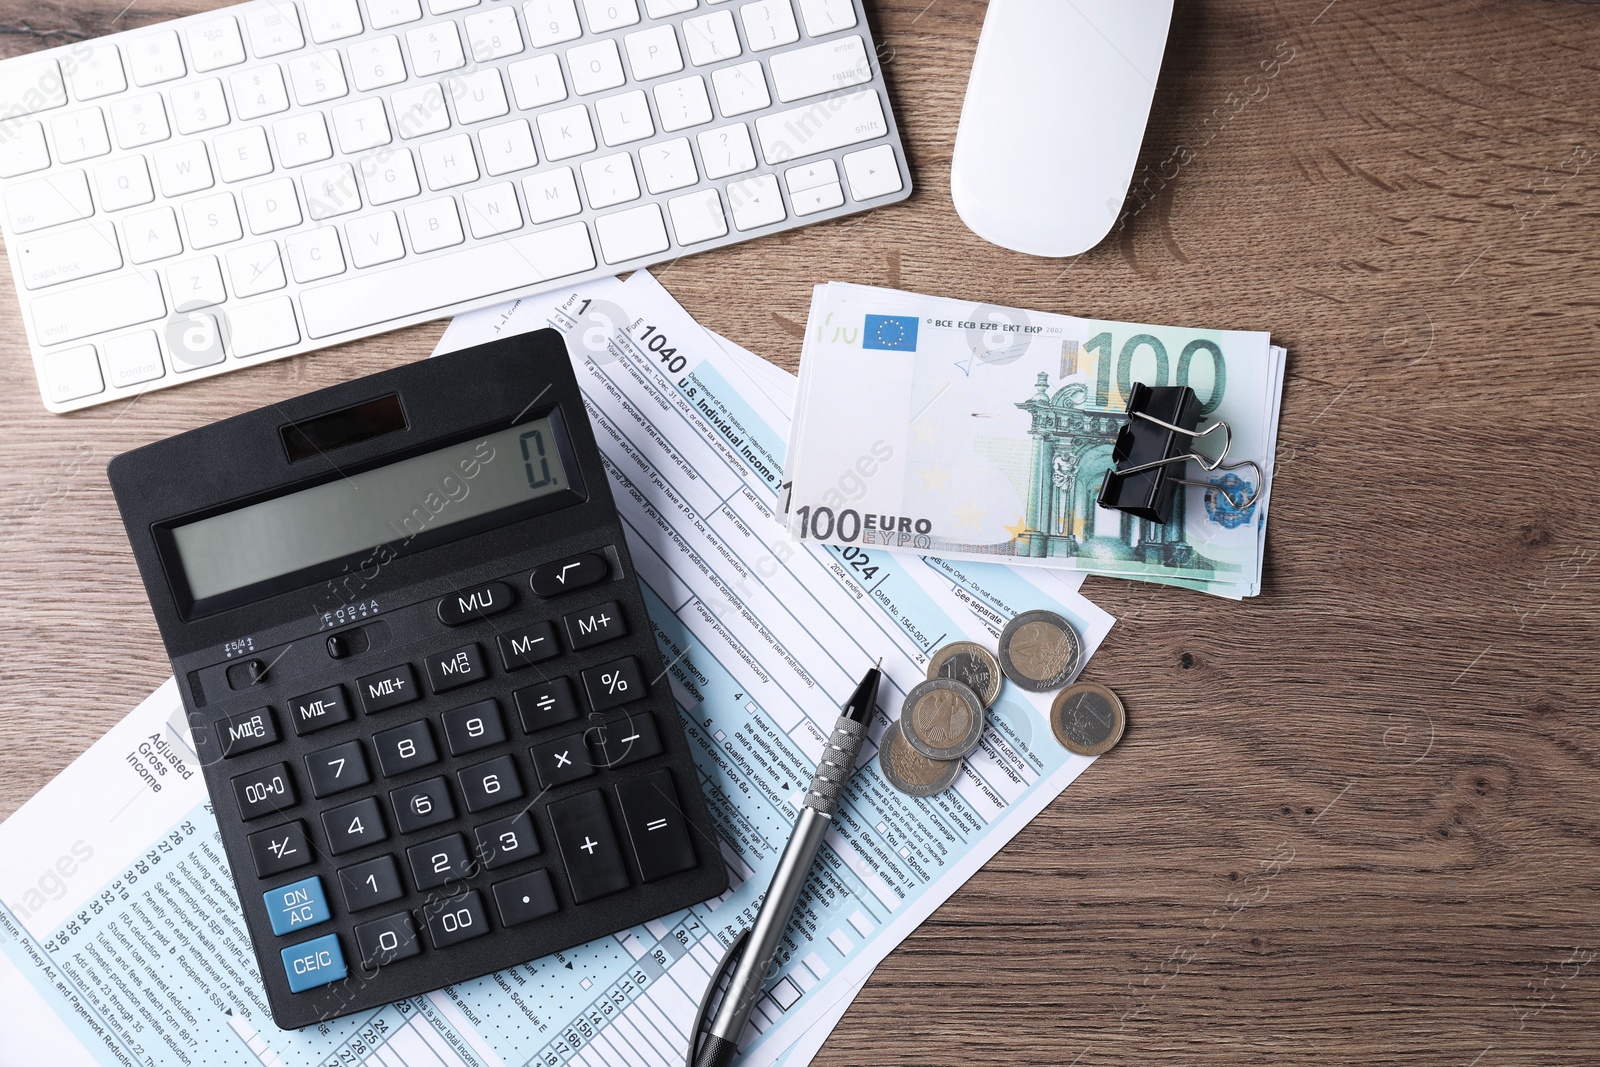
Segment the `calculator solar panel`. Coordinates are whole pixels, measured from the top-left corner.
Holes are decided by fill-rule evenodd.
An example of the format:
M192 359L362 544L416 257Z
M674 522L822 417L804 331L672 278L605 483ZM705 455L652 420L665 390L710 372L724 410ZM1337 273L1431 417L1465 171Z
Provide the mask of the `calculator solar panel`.
M619 931L723 893L728 877L562 337L547 329L346 383L151 444L113 459L109 478L176 674L270 1005L279 1026L297 1028L440 988Z

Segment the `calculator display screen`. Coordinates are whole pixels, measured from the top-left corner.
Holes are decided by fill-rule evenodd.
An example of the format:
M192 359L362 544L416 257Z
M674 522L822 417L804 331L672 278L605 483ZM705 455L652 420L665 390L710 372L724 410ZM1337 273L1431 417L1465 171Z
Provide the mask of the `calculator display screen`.
M560 456L571 451L551 418L545 417L377 468L367 470L173 528L171 537L191 595L196 601L260 583L387 544L403 545L425 534L430 543L441 528L571 488L571 480Z

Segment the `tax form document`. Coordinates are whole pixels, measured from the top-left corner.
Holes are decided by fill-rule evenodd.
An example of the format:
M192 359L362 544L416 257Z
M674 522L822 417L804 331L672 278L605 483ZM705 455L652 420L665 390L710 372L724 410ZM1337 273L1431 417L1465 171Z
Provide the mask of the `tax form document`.
M773 513L788 428L785 381L714 341L642 271L625 284L604 283L480 313L446 334L463 344L554 323L573 336L578 370L671 673L668 678L682 710L736 886L720 899L554 956L373 1012L294 1032L277 1031L267 1014L173 683L164 686L0 828L0 1005L0 1061L102 1064L383 1064L388 1066L682 1064L696 1004L727 942L752 917L836 710L870 660L885 656L881 708L892 715L939 645L962 637L992 643L1015 611L1046 606L1074 620L1092 653L1112 620L1048 572L1022 576L1006 567L863 558L788 545ZM868 749L809 885L746 1044L745 1064L807 1063L876 963L1092 761L1065 754L1051 738L1041 701L1007 688L964 778L944 796L916 801L887 789Z

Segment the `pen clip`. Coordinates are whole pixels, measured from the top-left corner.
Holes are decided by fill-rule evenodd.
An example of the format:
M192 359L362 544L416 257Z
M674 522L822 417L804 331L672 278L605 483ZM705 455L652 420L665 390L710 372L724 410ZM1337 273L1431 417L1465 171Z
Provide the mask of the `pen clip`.
M712 1004L719 986L737 964L748 942L751 930L747 927L732 942L717 969L711 977L701 1001L694 1024L690 1032L685 1067L693 1067L700 1047L706 1018L711 1012Z

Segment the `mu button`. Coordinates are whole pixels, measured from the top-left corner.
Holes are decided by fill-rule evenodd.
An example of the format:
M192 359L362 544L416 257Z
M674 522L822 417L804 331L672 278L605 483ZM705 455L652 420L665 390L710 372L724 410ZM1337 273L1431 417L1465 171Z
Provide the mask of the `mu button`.
M437 606L437 613L441 622L448 626L457 626L505 611L513 605L514 594L510 586L502 582L490 582L479 586L461 590L441 598Z

